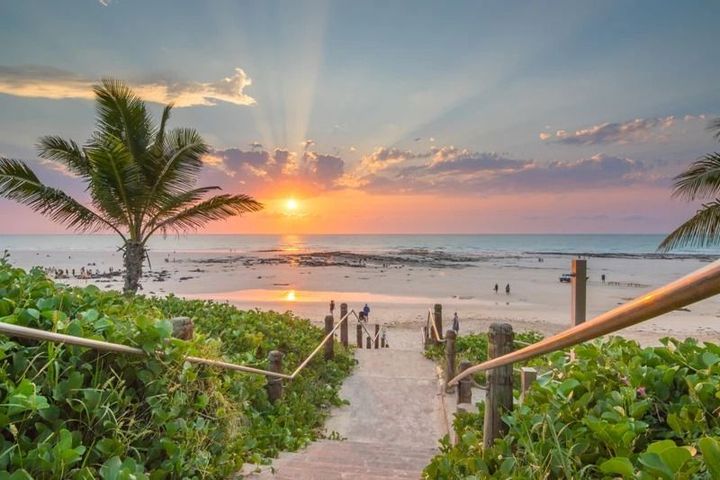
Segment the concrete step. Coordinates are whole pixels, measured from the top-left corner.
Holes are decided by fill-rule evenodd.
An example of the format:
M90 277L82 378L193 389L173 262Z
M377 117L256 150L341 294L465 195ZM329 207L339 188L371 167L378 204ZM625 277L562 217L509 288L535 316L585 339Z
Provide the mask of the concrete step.
M303 451L282 455L273 462L272 468L265 467L262 472L250 474L244 478L258 480L264 479L323 480L341 480L420 479L423 470L437 450L433 448L361 442L323 440L311 444Z

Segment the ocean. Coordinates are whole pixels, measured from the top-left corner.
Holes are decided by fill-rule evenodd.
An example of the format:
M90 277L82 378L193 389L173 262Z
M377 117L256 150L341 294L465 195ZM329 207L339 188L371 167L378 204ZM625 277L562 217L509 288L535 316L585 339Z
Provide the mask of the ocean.
M590 234L524 235L520 234L476 235L318 235L198 235L173 235L153 237L149 245L150 250L156 252L199 252L216 253L289 252L298 253L307 252L340 251L359 253L389 253L407 250L439 250L454 254L491 255L523 255L539 253L548 254L617 254L640 255L655 253L664 235ZM114 252L121 245L119 237L112 235L0 235L0 251L7 249L11 252ZM691 254L720 255L720 248L708 249L685 249L674 252L680 254Z

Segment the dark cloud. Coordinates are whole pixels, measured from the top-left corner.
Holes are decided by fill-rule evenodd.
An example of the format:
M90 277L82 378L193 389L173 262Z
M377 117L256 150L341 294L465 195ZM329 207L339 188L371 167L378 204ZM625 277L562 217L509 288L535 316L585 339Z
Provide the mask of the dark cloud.
M339 156L323 154L311 151L306 151L301 154L283 149L276 149L271 152L264 150L253 150L249 151L234 148L223 150L217 150L204 157L205 164L233 179L247 185L261 185L266 183L291 181L326 189L334 188L338 179L344 174L344 162Z
M578 145L582 146L616 144L624 144L634 142L639 143L654 140L662 140L668 137L664 131L673 126L676 120L674 116L653 118L640 118L623 122L599 124L574 131L558 130L554 133L543 132L539 135L542 140L568 145Z
M363 159L356 170L345 177L343 183L347 186L378 192L457 193L537 192L546 191L556 192L655 183L662 181L650 173L643 163L631 159L601 154L575 161L542 163L526 160L513 159L497 153L487 152L474 152L453 147L443 147L419 154L409 151L377 151ZM384 168L376 168L380 161L385 161Z

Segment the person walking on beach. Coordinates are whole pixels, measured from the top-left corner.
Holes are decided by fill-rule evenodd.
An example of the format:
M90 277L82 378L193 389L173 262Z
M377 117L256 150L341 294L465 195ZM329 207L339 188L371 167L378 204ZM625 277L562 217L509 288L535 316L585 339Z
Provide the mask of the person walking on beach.
M499 290L499 287L497 283L494 286L494 290L495 294L497 294Z
M331 299L329 307L331 316L332 315L334 314L335 304L334 300L332 300Z
M507 283L505 289L506 295L510 295L510 291L511 291L509 283Z
M453 318L452 325L452 329L456 334L456 336L459 332L459 318L457 312L455 312Z
M367 303L366 303L362 311L364 315L365 321L368 321L369 319L370 308Z
M601 276L602 283L605 284L606 282L606 276L607 275L603 274Z

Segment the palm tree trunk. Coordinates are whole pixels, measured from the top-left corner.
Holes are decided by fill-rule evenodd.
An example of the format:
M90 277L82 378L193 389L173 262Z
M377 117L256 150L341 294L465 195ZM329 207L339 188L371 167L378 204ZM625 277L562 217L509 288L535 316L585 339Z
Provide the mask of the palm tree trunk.
M135 294L140 286L140 282L142 275L142 268L145 255L145 248L143 243L138 241L128 240L125 245L124 260L125 271L124 294Z

